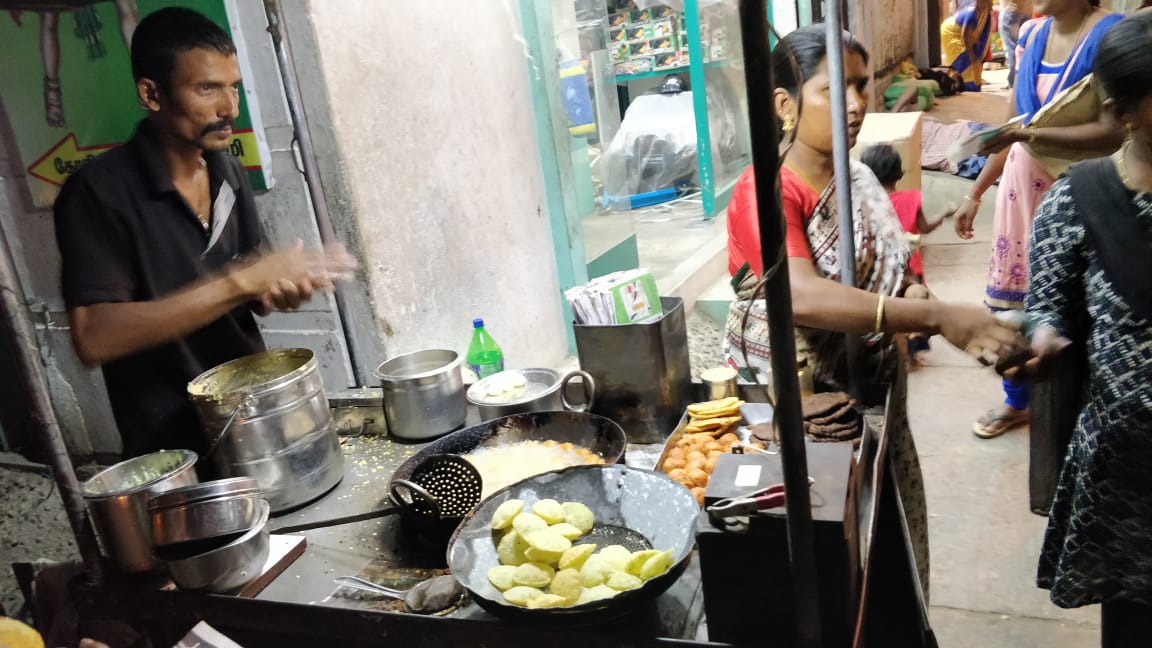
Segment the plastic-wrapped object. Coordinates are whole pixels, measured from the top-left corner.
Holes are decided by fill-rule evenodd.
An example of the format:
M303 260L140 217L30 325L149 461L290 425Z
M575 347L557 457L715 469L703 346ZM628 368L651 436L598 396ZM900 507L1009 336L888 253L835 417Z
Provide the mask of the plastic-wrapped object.
M673 187L679 182L692 179L697 170L697 136L694 117L692 92L686 91L675 94L656 94L637 97L629 107L616 134L602 157L602 176L606 196L623 197L647 193Z

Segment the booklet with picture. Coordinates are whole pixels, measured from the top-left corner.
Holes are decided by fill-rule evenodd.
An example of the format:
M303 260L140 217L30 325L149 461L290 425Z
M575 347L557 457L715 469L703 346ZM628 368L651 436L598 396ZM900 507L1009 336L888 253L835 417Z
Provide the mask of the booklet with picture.
M966 138L953 143L949 148L947 154L948 159L954 164L958 164L972 156L978 154L985 146L987 142L1009 130L1017 127L1024 123L1026 116L1021 115L1013 118L999 126L979 131Z
M655 280L645 268L613 273L594 279L587 284L566 290L566 296L572 308L577 324L590 325L607 325L640 323L653 320L662 315L662 308Z

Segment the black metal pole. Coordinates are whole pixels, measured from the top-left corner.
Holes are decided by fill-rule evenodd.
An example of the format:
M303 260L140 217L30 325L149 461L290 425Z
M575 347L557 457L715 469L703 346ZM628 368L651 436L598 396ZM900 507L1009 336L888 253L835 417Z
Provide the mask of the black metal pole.
M829 2L829 10L826 17L827 59L828 74L831 82L829 87L833 149L834 179L836 192L839 232L839 257L842 283L856 288L856 259L849 156L845 74L843 34L840 1ZM858 368L861 346L859 335L845 334L849 389L859 402L862 396Z
M770 339L773 380L776 392L775 415L780 437L780 452L786 496L786 514L792 577L795 599L797 645L803 648L816 648L822 646L816 563L805 445L796 358L790 282L787 263L783 262L766 283L765 296ZM750 134L763 268L767 273L784 251L785 229L778 188L779 136L773 96L775 86L772 67L766 0L740 0L739 7L748 99Z
M21 293L15 268L7 250L0 249L0 328L7 328L15 349L15 362L23 395L23 405L27 407L42 449L57 485L85 569L95 578L101 575L100 553L91 523L87 515L79 484L53 408L47 386L47 379L32 326L20 297Z
M265 7L268 24L268 31L272 39L295 137L299 147L305 179L321 240L325 243L337 242L315 158L315 153L305 117L291 61L289 47L284 37L280 4L278 0L265 0ZM363 357L357 337L348 322L348 302L344 286L337 281L333 293L346 344L352 359L351 368L357 385L367 384L360 369L359 360Z

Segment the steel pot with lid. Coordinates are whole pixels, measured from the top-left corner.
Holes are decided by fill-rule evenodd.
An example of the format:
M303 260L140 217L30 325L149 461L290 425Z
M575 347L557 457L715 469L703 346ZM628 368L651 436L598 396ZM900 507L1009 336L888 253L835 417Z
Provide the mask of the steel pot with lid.
M203 432L211 447L207 455L222 476L255 476L274 514L316 499L335 486L343 477L343 461L315 354L306 348L271 350L235 359L204 372L188 385L188 394L199 415Z
M565 411L583 412L591 409L595 398L595 383L591 375L581 370L572 371L562 376L554 370L542 368L531 368L518 370L508 370L487 377L472 385L467 391L468 401L478 407L481 420L489 420L515 414L540 411ZM569 383L578 376L581 380L584 392L584 404L574 404L567 400L566 391Z

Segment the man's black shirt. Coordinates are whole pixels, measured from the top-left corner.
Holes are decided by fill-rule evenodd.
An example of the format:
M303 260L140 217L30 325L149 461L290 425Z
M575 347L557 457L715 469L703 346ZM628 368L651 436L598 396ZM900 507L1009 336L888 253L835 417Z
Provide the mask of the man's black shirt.
M205 152L213 209L210 231L206 229L172 184L167 164L153 140L147 122L142 122L132 140L90 161L67 180L54 206L56 236L62 259L62 290L67 309L109 302L138 302L159 299L217 272L226 265L256 250L263 242L252 191L240 162L226 152ZM224 362L265 349L251 310L241 306L205 327L181 339L104 364L103 373L127 457L167 448L184 448L203 452L205 445L195 411L187 398L186 386L195 376Z

